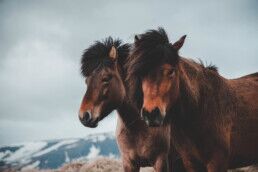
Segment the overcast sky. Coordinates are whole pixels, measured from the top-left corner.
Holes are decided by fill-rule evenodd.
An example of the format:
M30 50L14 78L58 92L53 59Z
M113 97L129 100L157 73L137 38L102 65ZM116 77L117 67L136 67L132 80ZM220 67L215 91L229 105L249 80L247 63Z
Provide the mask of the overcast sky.
M126 42L132 42L134 34L139 33L162 26L166 29L172 42L176 41L181 36L187 33L187 38L184 46L181 50L181 55L195 59L199 58L208 63L212 63L217 65L221 74L226 77L232 78L258 71L258 14L257 10L258 0L220 0L214 1L202 0L196 1L184 0L175 2L167 1L134 0L129 1L115 0L74 1L27 0L0 0L0 139L0 144L6 144L46 139L74 137L79 137L98 132L114 131L116 124L115 114L103 120L96 129L85 128L80 124L77 114L82 97L86 89L84 81L79 72L79 64L82 51L95 41L110 36L122 39Z

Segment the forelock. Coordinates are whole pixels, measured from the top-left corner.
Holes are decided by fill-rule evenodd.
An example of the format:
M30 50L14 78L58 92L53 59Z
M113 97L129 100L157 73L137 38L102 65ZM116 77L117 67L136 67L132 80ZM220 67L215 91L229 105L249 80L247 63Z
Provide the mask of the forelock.
M178 62L179 57L177 51L173 49L169 41L167 34L163 28L159 28L156 30L150 30L144 33L145 34L140 34L138 38L135 42L126 64L127 76L126 80L129 88L129 95L133 102L138 101L139 97L142 93L139 92L141 81L141 77L143 77L156 67L163 63L172 63L174 64Z
M173 49L170 43L167 35L164 29L163 28L159 28L156 30L150 30L143 34L139 35L139 38L135 43L126 65L129 73L128 74L143 76L148 73L156 67L162 63L177 63L179 57L177 51Z
M94 70L99 68L102 67L111 67L114 63L110 57L109 59L109 53L113 45L116 49L117 49L119 61L124 61L124 58L127 58L129 51L129 45L127 44L123 44L122 46L122 41L118 39L114 39L110 37L109 37L101 41L97 41L84 51L84 52L81 59L81 71L82 75L86 77L90 75Z

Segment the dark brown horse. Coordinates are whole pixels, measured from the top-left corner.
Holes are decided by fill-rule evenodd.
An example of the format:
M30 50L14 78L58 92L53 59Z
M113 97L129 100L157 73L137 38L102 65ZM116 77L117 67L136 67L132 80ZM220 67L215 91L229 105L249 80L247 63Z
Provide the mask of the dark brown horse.
M142 114L146 122L149 126L156 125L162 125L165 121L169 121L171 125L171 133L172 139L177 150L183 159L184 164L187 170L193 172L199 171L218 172L226 172L227 169L240 167L258 163L258 73L253 74L236 79L226 79L219 75L215 66L210 66L206 67L202 64L179 56L178 51L183 45L186 36L183 36L180 40L173 44L170 43L164 29L160 28L157 30L152 30L140 35L136 41L131 55L128 60L127 65L128 74L127 81L131 89L129 91L131 99L137 103L140 108L142 105Z
M139 171L140 167L149 166L154 166L157 172L163 172L168 171L168 163L168 155L170 160L170 164L175 164L174 170L184 171L181 160L175 161L176 155L170 147L170 124L155 128L149 128L141 118L139 112L128 101L124 80L126 75L124 68L124 65L129 52L129 47L127 44L121 45L121 41L109 38L102 42L97 42L85 51L82 58L81 65L82 74L86 77L87 90L80 107L79 117L83 125L90 127L96 127L99 121L101 120L111 112L116 109L118 112L118 117L116 135L123 162L124 171L129 172L135 172Z

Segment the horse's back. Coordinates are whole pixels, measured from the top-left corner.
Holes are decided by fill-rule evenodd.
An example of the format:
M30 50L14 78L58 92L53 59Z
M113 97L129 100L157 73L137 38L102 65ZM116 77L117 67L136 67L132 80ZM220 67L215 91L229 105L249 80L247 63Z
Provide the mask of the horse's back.
M245 115L251 115L248 117L253 118L258 118L258 73L255 73L248 75L235 79L228 80L230 85L234 91L237 97L237 105L241 107L239 108L247 112L248 114Z
M258 72L254 72L256 73L249 74L241 77L238 79L244 79L242 78L249 79L250 79L258 82Z
M236 99L237 99L236 103L237 115L235 121L233 125L231 136L231 153L234 158L230 160L231 162L231 166L233 167L237 164L243 166L258 162L258 146L257 148L258 142L258 73L255 73L248 75L235 79L233 79L228 82L236 95Z

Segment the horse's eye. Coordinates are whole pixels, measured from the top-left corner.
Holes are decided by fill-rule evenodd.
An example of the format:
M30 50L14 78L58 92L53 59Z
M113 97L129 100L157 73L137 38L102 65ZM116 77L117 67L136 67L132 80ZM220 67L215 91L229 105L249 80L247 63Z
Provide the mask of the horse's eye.
M169 77L173 76L174 72L174 70L169 70L167 74L169 75L167 76L171 76Z
M174 73L174 69L165 69L163 73L165 76L172 77Z
M102 82L107 83L112 79L112 75L107 75L102 78Z

